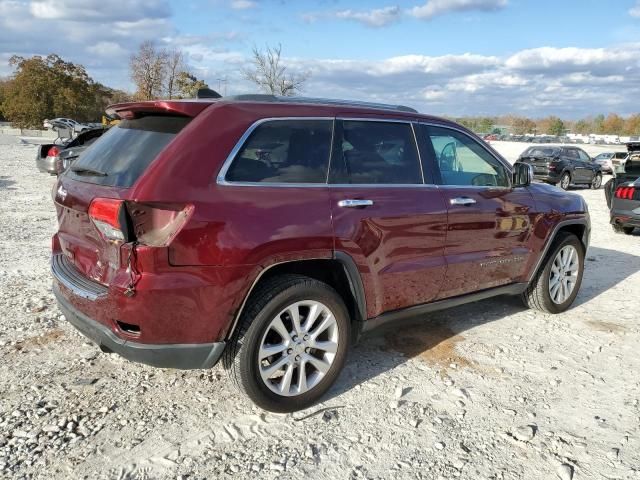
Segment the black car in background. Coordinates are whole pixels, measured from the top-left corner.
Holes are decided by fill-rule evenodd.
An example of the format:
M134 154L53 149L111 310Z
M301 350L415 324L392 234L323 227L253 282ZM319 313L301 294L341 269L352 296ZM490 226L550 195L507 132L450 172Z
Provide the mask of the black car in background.
M602 171L600 165L594 162L586 152L578 147L568 146L541 146L528 147L516 161L529 164L534 168L534 178L547 183L557 184L566 191L572 185L587 185L594 189L599 189L602 183Z
M627 143L628 155L624 161L614 163L614 177L605 186L605 192L610 212L610 222L614 230L619 233L632 234L635 228L640 228L640 142Z

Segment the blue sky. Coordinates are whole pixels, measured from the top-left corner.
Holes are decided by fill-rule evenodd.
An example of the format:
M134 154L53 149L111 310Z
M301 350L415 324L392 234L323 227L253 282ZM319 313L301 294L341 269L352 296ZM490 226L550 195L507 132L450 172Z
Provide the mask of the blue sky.
M96 80L117 88L133 89L128 76L128 57L143 40L151 39L160 46L180 48L187 53L191 69L215 88L219 78L226 78L228 94L255 90L241 76L253 46L282 44L285 61L291 71L312 74L304 93L308 95L403 103L434 114L468 115L512 113L539 116L554 114L570 118L613 111L628 115L640 109L640 0L527 1L523 0L421 0L389 1L321 0L317 1L269 0L40 0L34 1L0 0L0 76L11 73L5 61L13 54L28 55L55 52L72 61L82 63Z

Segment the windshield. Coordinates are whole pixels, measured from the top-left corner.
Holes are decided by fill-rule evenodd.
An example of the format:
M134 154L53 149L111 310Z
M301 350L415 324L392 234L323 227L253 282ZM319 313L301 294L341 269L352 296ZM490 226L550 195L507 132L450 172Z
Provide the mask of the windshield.
M141 118L122 121L103 135L86 151L66 174L76 180L103 185L122 187L131 187L158 155L171 141L181 129L188 124L191 118L172 116L147 116Z

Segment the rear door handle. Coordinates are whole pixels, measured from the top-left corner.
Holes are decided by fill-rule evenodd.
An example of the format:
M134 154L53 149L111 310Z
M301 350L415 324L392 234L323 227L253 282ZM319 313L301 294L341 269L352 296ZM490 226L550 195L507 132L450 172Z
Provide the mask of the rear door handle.
M477 203L474 199L468 197L458 197L450 199L450 205L469 206Z
M338 206L344 208L362 208L371 206L375 203L371 200L359 199L347 199L338 201Z

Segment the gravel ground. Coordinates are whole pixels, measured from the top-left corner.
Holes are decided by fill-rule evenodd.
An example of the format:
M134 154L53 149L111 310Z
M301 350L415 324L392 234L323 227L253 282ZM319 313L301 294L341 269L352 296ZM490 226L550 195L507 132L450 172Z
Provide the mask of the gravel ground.
M499 298L429 315L429 321L367 337L351 353L345 370L324 402L308 410L285 416L261 412L233 390L221 369L188 372L154 369L102 353L66 324L50 293L49 263L50 237L55 230L55 217L50 195L53 179L36 172L33 162L35 147L0 136L0 477L21 478L161 479L166 478L295 478L554 479L640 479L640 329L638 325L640 272L639 236L615 235L609 225L603 191L575 190L589 201L593 224L592 245L588 253L584 282L574 308L556 317L525 310L516 298Z

